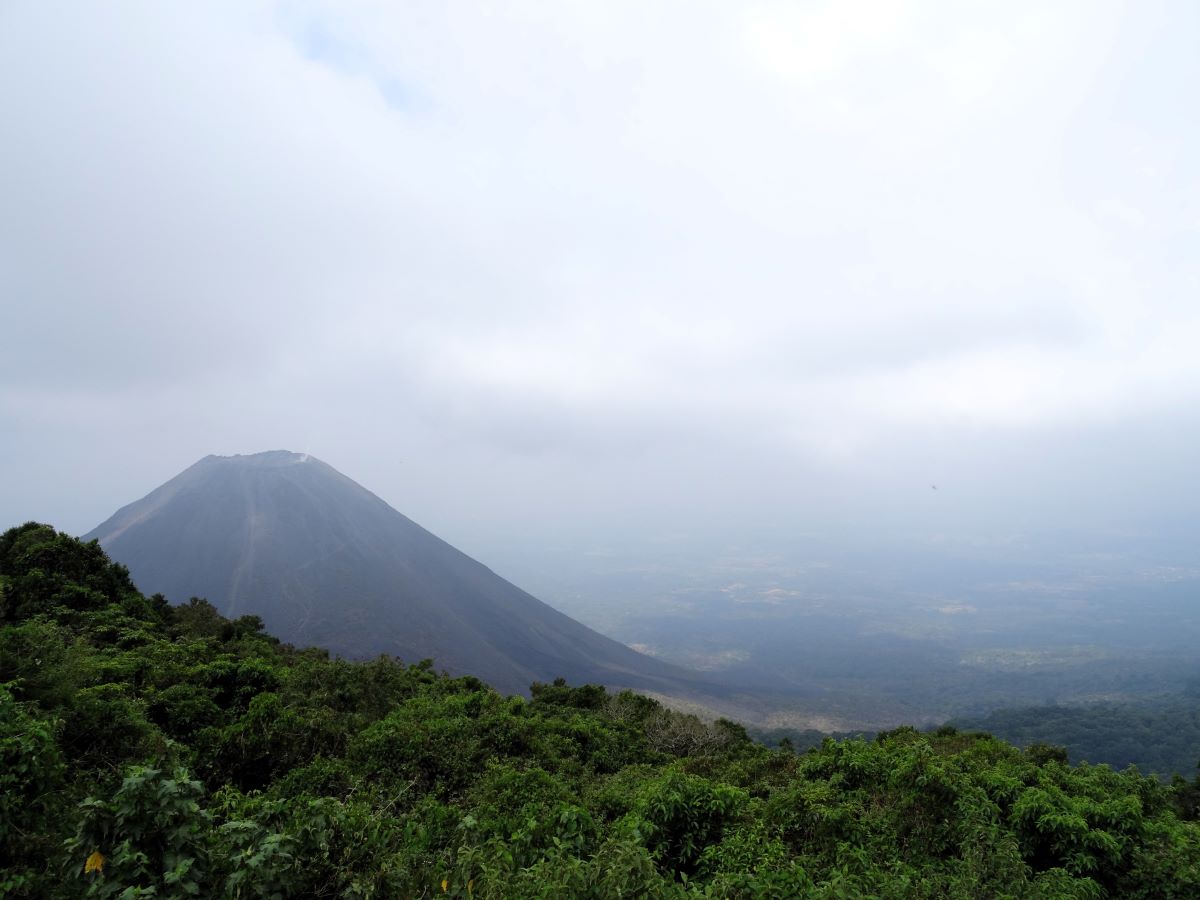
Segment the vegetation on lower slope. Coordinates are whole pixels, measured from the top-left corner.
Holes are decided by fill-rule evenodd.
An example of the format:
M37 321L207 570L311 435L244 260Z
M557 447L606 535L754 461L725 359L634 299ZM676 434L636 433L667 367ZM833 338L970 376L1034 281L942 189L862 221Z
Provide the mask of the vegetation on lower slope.
M1023 751L983 734L897 729L873 740L829 740L803 755L762 747L731 722L705 724L638 695L559 683L535 686L531 700L501 696L474 678L451 678L388 658L354 664L278 643L250 616L228 622L203 600L172 607L161 597L144 598L98 547L31 523L0 538L0 895L67 897L851 897L1200 897L1199 782L1166 787L1134 770L1068 765L1061 750L1039 745Z
M1117 768L1136 765L1144 772L1169 776L1175 773L1191 771L1200 756L1200 704L1195 697L1170 697L1155 701L1114 703L1109 702L1070 706L1056 705L995 710L985 716L965 717L952 723L960 728L983 729L1019 746L1037 742L1049 742L1066 747L1072 760L1105 763Z

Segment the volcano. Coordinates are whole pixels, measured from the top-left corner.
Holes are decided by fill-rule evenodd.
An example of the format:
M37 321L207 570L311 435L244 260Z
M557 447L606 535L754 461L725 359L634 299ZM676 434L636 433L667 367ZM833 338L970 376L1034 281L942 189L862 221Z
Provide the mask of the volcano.
M160 593L176 604L194 596L208 598L224 616L260 615L269 632L296 646L314 645L351 659L390 654L411 662L431 657L438 669L477 676L503 692L526 692L532 682L556 679L679 694L702 688L694 674L642 654L587 627L534 598L398 512L380 498L326 464L306 454L276 451L250 455L208 456L99 525L84 538L97 539L112 558L126 565L143 593Z

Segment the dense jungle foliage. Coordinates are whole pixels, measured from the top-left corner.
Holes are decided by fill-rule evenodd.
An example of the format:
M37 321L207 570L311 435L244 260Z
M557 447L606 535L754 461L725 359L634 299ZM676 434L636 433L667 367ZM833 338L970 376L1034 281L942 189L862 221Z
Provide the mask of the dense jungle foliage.
M453 678L390 658L354 663L277 643L253 616L227 621L202 599L172 607L160 596L145 598L99 548L32 522L0 538L0 895L50 897L912 897L1200 897L1200 783L1166 786L1133 770L1067 765L1063 751L1040 744L1023 751L983 734L897 730L864 740L827 741L803 754L763 747L730 721L707 724L630 693L612 694L597 686L535 685L530 699L501 696L474 678Z

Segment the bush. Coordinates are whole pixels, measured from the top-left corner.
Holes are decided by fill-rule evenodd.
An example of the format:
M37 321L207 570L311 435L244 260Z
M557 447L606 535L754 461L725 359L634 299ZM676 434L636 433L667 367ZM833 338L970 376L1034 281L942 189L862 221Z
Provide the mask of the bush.
M61 815L59 794L65 767L54 737L55 723L40 720L21 704L17 703L6 686L0 685L0 896L15 895L25 891L35 894L45 871L44 863Z
M171 773L151 766L141 765L130 768L112 798L89 798L81 804L82 815L76 834L69 844L69 869L87 884L87 896L103 897L155 895L169 897L202 896L207 885L208 843L211 838L211 817L201 806L204 790L182 767Z

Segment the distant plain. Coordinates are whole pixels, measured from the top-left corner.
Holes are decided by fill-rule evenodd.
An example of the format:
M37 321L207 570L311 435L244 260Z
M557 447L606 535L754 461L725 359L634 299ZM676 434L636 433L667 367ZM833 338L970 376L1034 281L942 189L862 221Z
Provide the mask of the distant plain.
M540 547L527 557L510 548L498 569L504 575L571 616L648 654L759 690L760 705L744 712L762 726L833 731L870 730L906 723L929 724L1006 707L1136 701L1179 696L1200 673L1200 619L1193 604L1200 586L1200 570L1124 538L1111 538L1110 547L1074 549L1059 536L1054 551L1031 539L988 546L902 541L849 552L815 536L791 539L702 548L678 539L647 546Z

